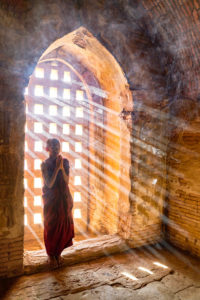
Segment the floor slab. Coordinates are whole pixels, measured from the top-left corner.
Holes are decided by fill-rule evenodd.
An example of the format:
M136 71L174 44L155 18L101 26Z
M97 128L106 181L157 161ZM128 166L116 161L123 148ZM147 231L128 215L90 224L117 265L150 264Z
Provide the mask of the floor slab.
M127 300L131 299L138 300L200 300L200 261L178 250L170 248L171 252L157 246L131 250L120 254L110 255L89 262L85 262L51 271L30 275L26 275L13 279L1 281L1 291L2 299L10 300L37 299L43 300L48 299L79 300L79 299L96 300Z

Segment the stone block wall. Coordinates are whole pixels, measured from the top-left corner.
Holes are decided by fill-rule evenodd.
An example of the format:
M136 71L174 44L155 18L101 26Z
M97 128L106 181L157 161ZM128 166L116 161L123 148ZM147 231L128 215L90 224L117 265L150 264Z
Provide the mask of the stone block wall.
M0 106L0 188L0 277L6 276L16 276L22 272L23 264L23 236L24 232L23 223L23 215L24 211L23 206L23 194L24 190L23 185L23 151L24 129L24 124L25 120L24 111L23 96L20 100L20 94L17 93L17 88L14 82L11 87L7 86L6 84L0 88L1 93ZM2 73L6 74L6 69L1 69ZM15 82L18 82L20 88L20 82L15 79ZM9 77L7 73L7 78L9 81ZM14 78L10 76L11 81ZM10 98L11 95L12 101Z

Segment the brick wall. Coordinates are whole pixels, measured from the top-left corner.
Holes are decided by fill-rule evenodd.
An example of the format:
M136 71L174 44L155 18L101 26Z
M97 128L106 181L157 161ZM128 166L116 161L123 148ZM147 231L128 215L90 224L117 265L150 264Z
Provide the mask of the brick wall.
M167 236L170 241L177 246L195 255L200 256L200 180L199 182L200 174L200 120L196 119L195 121L189 123L185 129L180 133L174 136L169 147L168 160L168 217L169 219Z
M23 270L23 235L22 237L9 239L4 238L4 239L0 241L0 277L11 277L16 276L22 274Z

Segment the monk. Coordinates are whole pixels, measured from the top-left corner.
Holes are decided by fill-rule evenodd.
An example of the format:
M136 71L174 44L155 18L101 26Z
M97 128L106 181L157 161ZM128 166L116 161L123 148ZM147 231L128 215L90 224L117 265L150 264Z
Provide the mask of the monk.
M65 247L66 248L73 244L72 240L74 236L74 227L72 214L73 200L68 186L69 180L69 161L60 155L60 142L56 139L48 139L47 142L46 149L49 153L49 158L42 163L41 166L42 174L44 182L42 198L43 196L44 236L44 241L49 263L52 268L62 265L61 253Z

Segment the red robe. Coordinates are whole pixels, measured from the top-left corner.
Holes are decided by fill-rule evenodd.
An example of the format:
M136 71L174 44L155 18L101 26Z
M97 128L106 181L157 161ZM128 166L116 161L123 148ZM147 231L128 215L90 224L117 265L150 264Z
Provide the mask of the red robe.
M51 256L59 256L63 250L73 244L72 240L74 236L74 227L72 214L73 200L69 188L68 184L65 183L62 172L60 169L54 184L52 188L48 188L46 184L43 187L43 200L44 208L43 206L44 226L44 241L46 249L47 254ZM49 158L43 163L42 167L43 169L44 163L50 178L53 173L56 166L56 159ZM69 162L67 159L63 159L63 164L66 174L69 175Z

